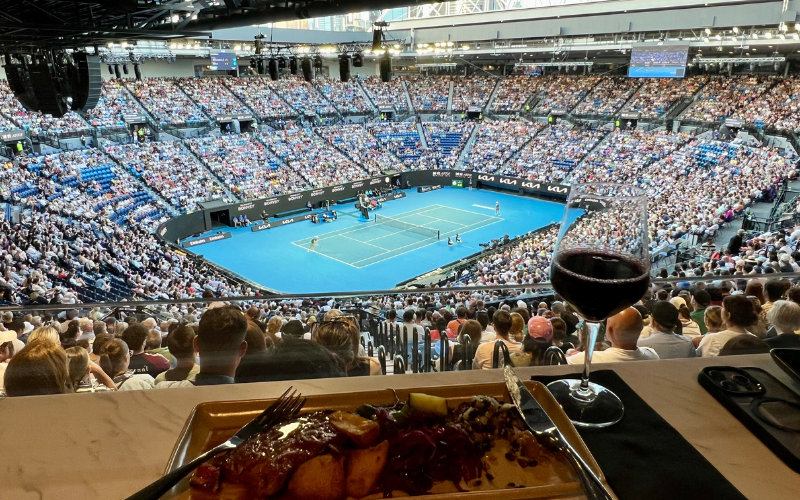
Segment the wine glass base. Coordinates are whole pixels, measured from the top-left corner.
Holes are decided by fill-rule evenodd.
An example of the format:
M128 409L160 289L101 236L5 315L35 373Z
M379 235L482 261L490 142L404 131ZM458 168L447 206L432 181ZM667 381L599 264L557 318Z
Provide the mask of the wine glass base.
M560 405L565 413L576 426L600 428L613 425L620 421L624 414L624 407L620 399L611 391L595 383L589 383L589 391L584 392L580 391L581 379L562 379L550 383L546 386L553 396Z

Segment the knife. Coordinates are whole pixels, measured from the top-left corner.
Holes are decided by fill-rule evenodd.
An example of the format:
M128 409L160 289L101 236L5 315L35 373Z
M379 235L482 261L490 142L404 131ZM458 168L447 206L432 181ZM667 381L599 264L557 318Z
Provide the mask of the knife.
M576 451L565 439L552 420L528 389L520 380L509 363L504 363L505 382L511 399L528 427L540 443L546 443L563 453L577 472L585 493L589 500L613 500L614 498L605 486Z

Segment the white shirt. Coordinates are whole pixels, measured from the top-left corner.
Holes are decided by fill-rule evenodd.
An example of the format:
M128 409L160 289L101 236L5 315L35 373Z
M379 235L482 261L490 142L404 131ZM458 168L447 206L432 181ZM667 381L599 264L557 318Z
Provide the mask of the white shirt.
M613 347L602 351L596 351L593 353L592 360L593 363L605 363L627 361L654 360L658 360L659 356L653 349L646 347L639 347L635 350L627 350ZM585 352L579 352L566 358L568 364L584 364Z
M697 355L703 357L718 356L721 350L730 339L744 334L729 330L725 330L717 333L707 333L702 339L697 349ZM746 332L745 335L753 335L752 333Z

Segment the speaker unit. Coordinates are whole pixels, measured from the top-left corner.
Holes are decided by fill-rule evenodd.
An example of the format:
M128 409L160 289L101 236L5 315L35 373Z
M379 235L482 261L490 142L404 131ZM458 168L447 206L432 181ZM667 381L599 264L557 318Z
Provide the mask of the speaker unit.
M363 55L359 52L360 53L355 53L352 57L352 66L358 68L363 67Z
M321 56L317 55L316 54L313 58L313 65L315 70L322 70L323 66L323 62Z
M278 61L271 57L268 61L268 70L271 80L276 81L279 79L278 65Z
M102 84L101 69L99 57L95 55L89 55L84 52L77 52L73 54L73 58L77 72L76 76L70 79L70 85L72 92L73 102L71 106L73 110L87 111L96 107L100 97ZM123 65L126 75L127 73L127 65Z
M265 61L263 59L259 59L258 61L257 59L257 71L259 75L262 75L266 73L265 65Z
M113 67L110 63L108 66L108 71L110 75L114 75Z
M289 64L290 70L291 75L297 75L298 73L298 60L296 56L291 56L289 60Z
M282 56L277 57L278 67L279 70L283 70L287 68L287 61L286 57Z
M136 79L137 80L141 81L142 79L142 77L140 69L139 64L134 64L134 72Z
M126 76L129 73L128 70L127 64L123 64L122 67L123 72Z
M121 76L119 66L120 65L116 64L114 66L114 71L117 79L121 78Z
M40 60L29 65L28 69L30 77L30 82L39 107L38 111L44 114L50 114L56 117L61 117L69 110L67 105L61 92L61 87L57 78L52 64L46 60Z
M377 51L382 50L382 31L379 29L375 29L373 32L373 39L371 51Z
M391 58L387 55L385 55L379 59L379 65L380 75L382 82L386 83L390 82L391 78Z
M301 67L304 79L308 82L311 82L313 78L312 71L311 60L305 57L301 61Z
M350 56L344 54L339 57L339 69L340 77L341 81L346 82L350 80Z

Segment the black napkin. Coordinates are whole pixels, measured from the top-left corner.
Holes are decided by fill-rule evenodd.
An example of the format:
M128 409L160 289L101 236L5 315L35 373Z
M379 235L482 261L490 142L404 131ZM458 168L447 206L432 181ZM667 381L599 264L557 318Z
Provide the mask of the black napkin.
M619 423L607 428L595 429L576 427L579 433L604 473L610 486L621 500L733 500L746 499L712 464L646 403L612 370L601 370L591 373L591 380L611 390L622 400L625 407L625 415ZM531 378L545 384L560 378L579 378L578 374L560 377L549 377L537 376Z

